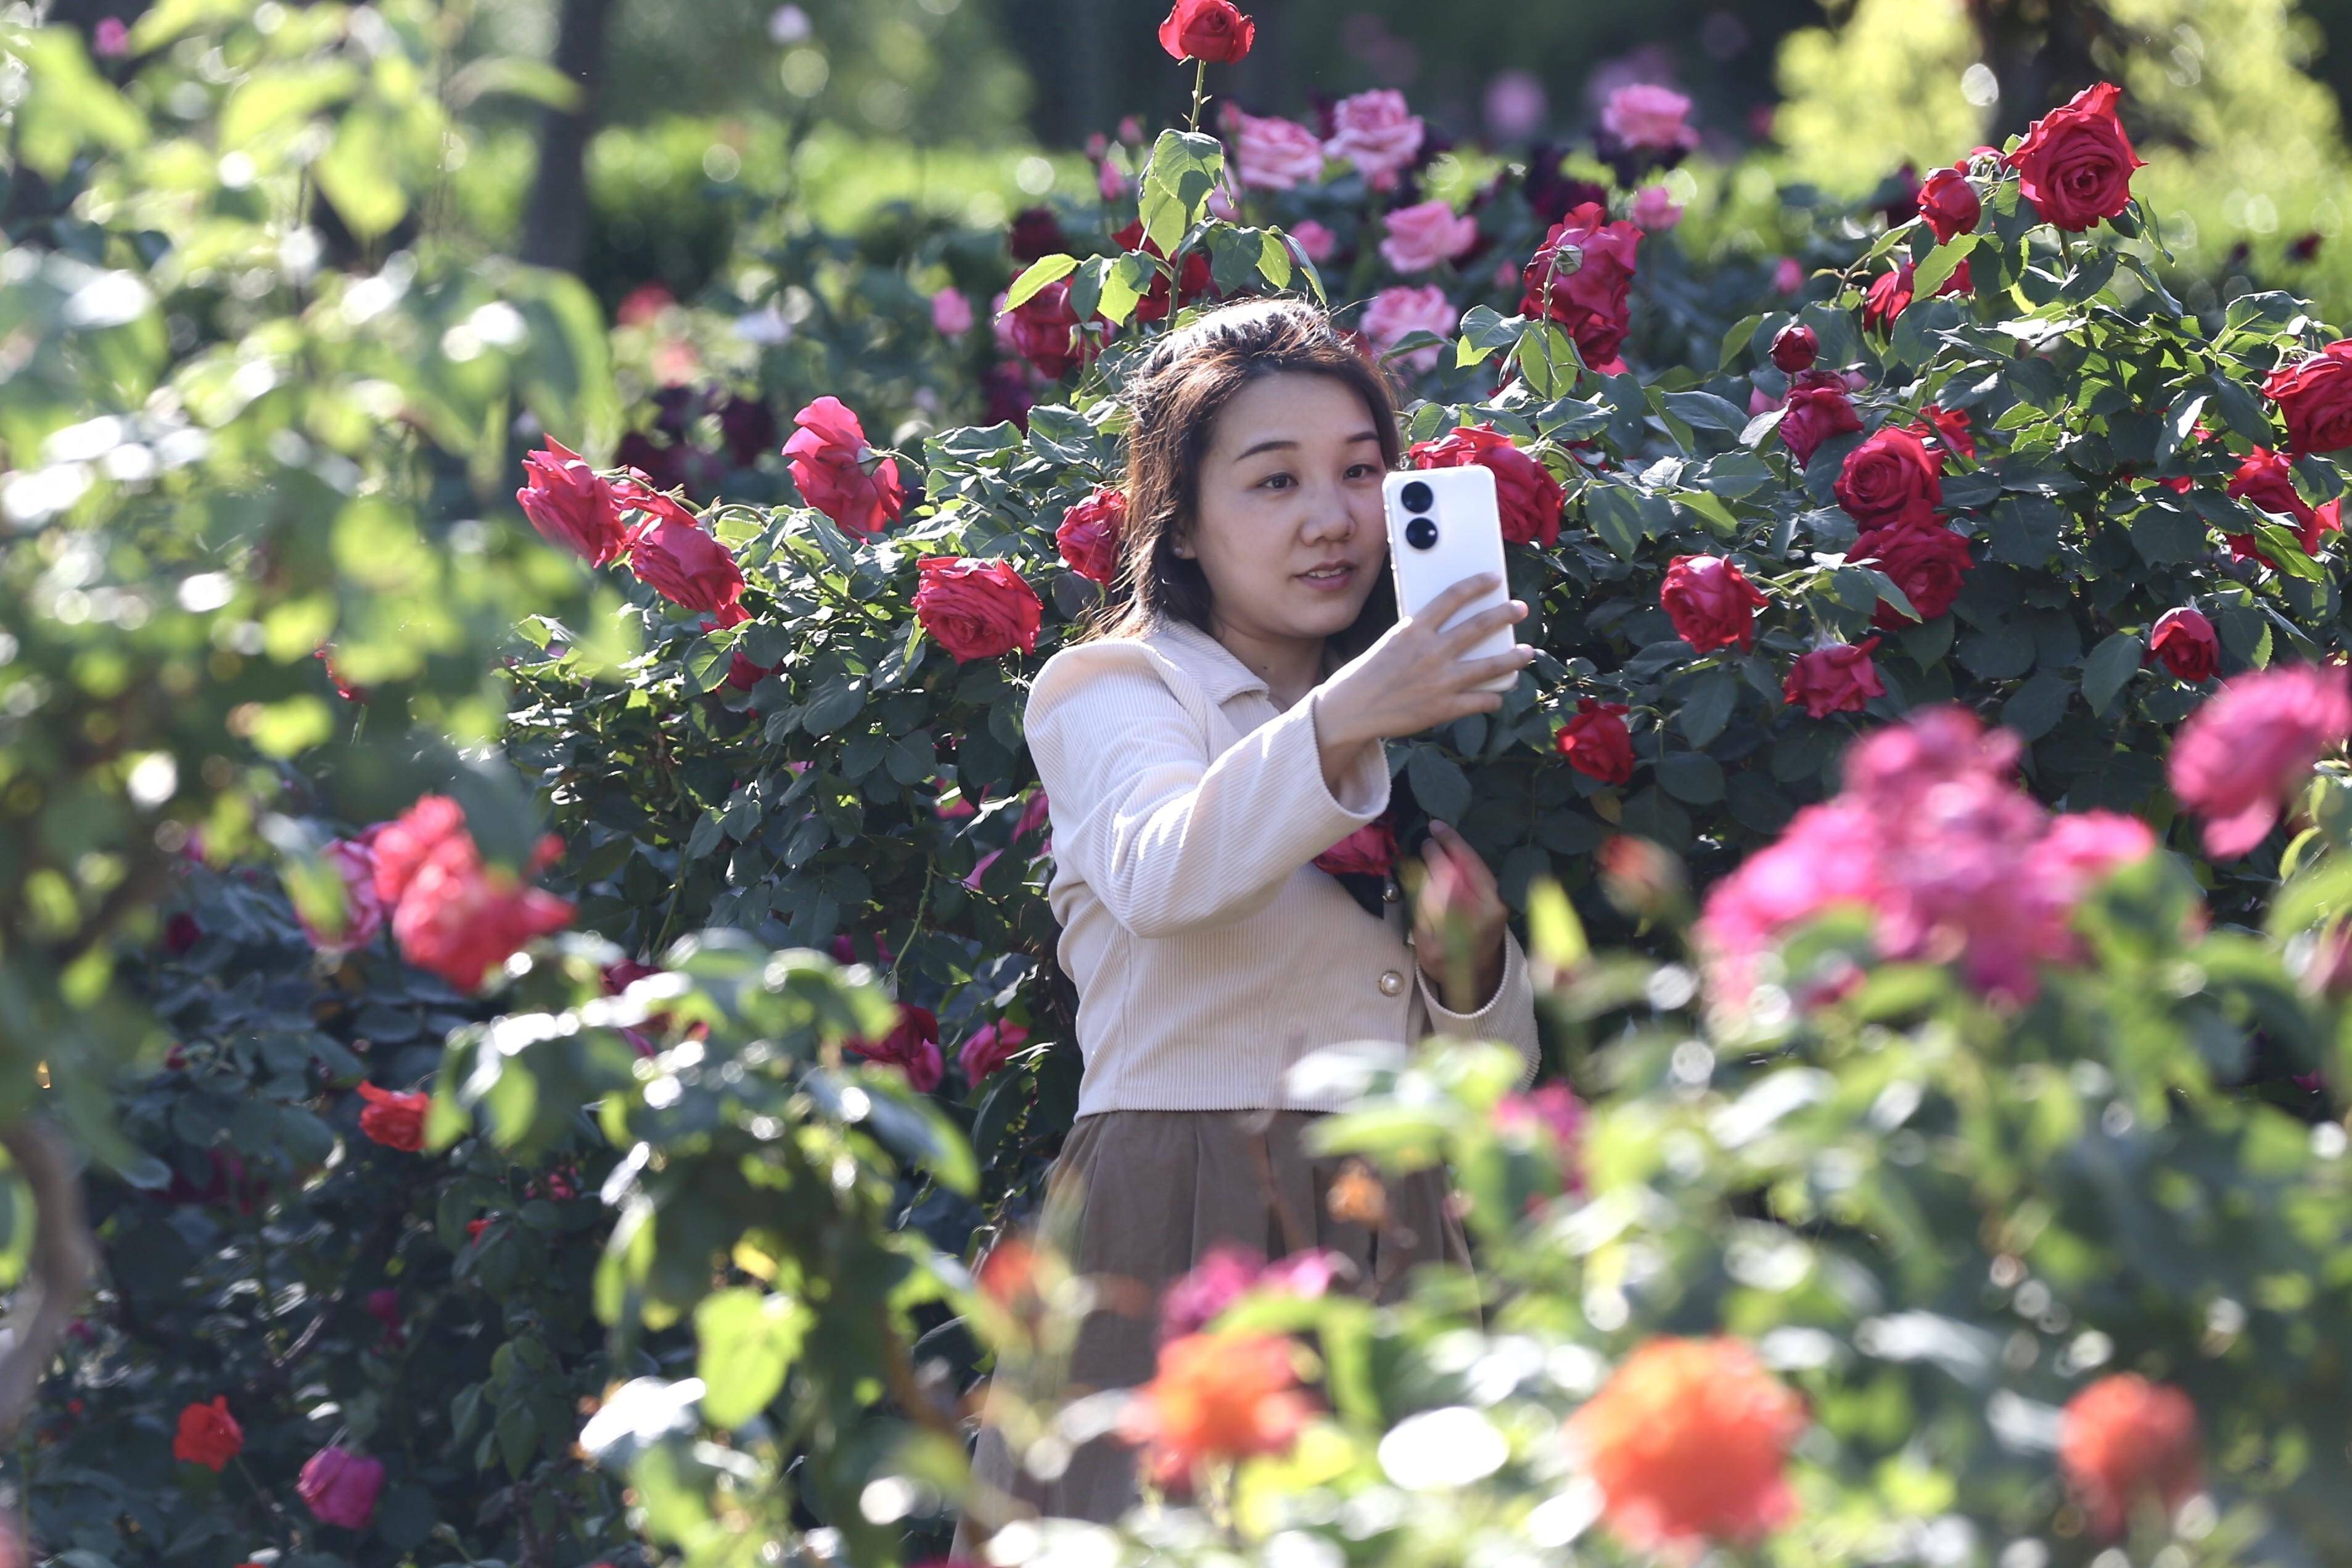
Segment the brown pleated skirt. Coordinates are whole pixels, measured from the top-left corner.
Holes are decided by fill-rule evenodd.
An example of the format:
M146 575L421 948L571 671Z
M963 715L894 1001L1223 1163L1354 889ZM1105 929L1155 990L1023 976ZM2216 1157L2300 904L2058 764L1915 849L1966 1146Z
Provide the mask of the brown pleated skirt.
M1464 1228L1448 1205L1449 1182L1442 1170L1428 1170L1367 1187L1360 1163L1347 1156L1311 1157L1301 1145L1301 1132L1320 1113L1294 1111L1117 1111L1079 1117L1048 1177L1050 1201L1072 1204L1074 1268L1099 1286L1097 1308L1082 1322L1062 1397L1148 1383L1157 1368L1159 1301L1165 1287L1220 1243L1240 1243L1274 1259L1313 1247L1339 1253L1353 1266L1351 1278L1335 1286L1386 1301L1404 1293L1408 1270L1425 1260L1469 1267ZM1058 1477L1042 1480L1017 1465L1000 1432L983 1417L973 1458L975 1482L1046 1515L1109 1523L1139 1497L1134 1450L1109 1435L1081 1442ZM952 1557L969 1557L972 1521L960 1521Z

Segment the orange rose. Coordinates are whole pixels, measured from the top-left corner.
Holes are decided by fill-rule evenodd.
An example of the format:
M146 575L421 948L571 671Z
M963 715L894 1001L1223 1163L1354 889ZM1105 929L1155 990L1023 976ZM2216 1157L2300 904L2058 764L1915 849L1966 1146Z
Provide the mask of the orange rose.
M2059 1460L2069 1483L2101 1535L2122 1535L2134 1508L2146 1499L2156 1499L2169 1512L2198 1490L2201 1482L2195 1406L2183 1392L2132 1374L2100 1378L2074 1396L2063 1409Z
M1583 1451L1603 1497L1603 1518L1618 1537L1637 1549L1757 1539L1785 1521L1795 1506L1783 1475L1787 1451L1806 1423L1800 1398L1763 1367L1745 1343L1730 1338L1698 1340L1665 1337L1643 1344L1569 1423L1569 1436Z
M1286 1452L1306 1423L1313 1406L1297 1388L1290 1343L1281 1336L1260 1334L1190 1334L1167 1343L1160 1351L1157 1376L1141 1389L1120 1426L1122 1437L1145 1447L1152 1476L1163 1486L1185 1482L1201 1463Z

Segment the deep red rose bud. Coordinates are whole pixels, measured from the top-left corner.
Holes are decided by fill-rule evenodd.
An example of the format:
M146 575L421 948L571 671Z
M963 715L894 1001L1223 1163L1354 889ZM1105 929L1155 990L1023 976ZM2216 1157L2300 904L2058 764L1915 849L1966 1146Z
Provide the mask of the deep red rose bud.
M174 1459L202 1465L217 1474L241 1451L245 1440L241 1427L230 1414L226 1396L216 1396L208 1404L189 1403L181 1412L173 1448Z
M1387 874L1395 863L1398 848L1390 819L1385 815L1359 828L1313 859L1312 864L1329 873Z
M1662 586L1659 599L1679 634L1700 654L1733 645L1746 653L1754 647L1754 612L1769 601L1749 583L1737 564L1724 558L1685 555L1673 559Z
M523 460L529 482L517 492L517 500L536 530L549 541L571 549L595 566L602 566L620 556L626 541L611 486L582 458L549 435L545 451L528 454Z
M1629 730L1622 720L1629 706L1580 698L1577 712L1555 735L1555 750L1579 771L1613 786L1629 782L1633 770L1634 757Z
M163 933L163 946L166 952L173 956L184 956L202 939L204 934L202 925L192 914L183 911L174 914L166 921Z
M2183 1391L2131 1374L2103 1377L2078 1393L2065 1406L2061 1419L2059 1454L2061 1468L2098 1535L2109 1539L2123 1535L2137 1507L2152 1502L2169 1514L2202 1485L2196 1407Z
M739 602L746 583L728 548L694 523L666 516L635 532L631 542L630 565L639 579L664 598L685 608L714 615L720 626L736 625L751 618Z
M1059 378L1073 366L1083 366L1099 351L1099 343L1079 329L1080 323L1069 302L1067 279L1056 279L1010 312L1008 331L1013 349L1041 374L1050 379Z
M1226 0L1178 0L1157 31L1160 46L1174 59L1225 64L1237 62L1247 55L1255 39L1255 23Z
M1042 601L1010 562L943 556L924 558L919 564L919 584L912 603L922 627L960 662L997 657L1015 650L1033 653L1042 621Z
M2209 619L2194 608L2182 607L2170 610L2158 618L2151 632L2147 657L2160 661L2176 678L2192 683L2209 680L2218 669L2220 650L2217 633Z
M1075 573L1107 587L1117 578L1128 505L1124 491L1115 486L1098 486L1088 497L1066 509L1055 538L1062 559Z
M1881 640L1874 636L1858 644L1834 644L1811 650L1796 660L1784 681L1784 705L1802 705L1810 717L1820 718L1832 712L1862 712L1869 700L1885 695L1885 687L1870 656Z
M1919 214L1939 243L1948 243L1958 235L1973 232L1981 215L1981 200L1964 172L1958 168L1942 168L1931 173L1922 186L1918 201Z
M1423 469L1477 465L1486 467L1495 476L1503 537L1507 542L1549 549L1557 544L1564 503L1564 490L1544 465L1517 446L1507 434L1489 423L1454 428L1437 439L1415 443L1407 455L1412 466Z
M2352 340L2338 340L2318 352L2274 369L2262 384L2264 394L2278 404L2289 432L2288 453L2294 456L2352 446Z
M1934 527L1942 498L1939 465L1916 434L1906 429L1884 427L1847 455L1833 487L1837 502L1864 530L1893 526Z
M791 473L804 499L856 538L873 536L901 517L905 496L895 457L876 455L856 414L837 399L829 395L817 398L794 415L795 432L782 445Z
M2122 89L2104 81L2082 91L2065 106L2035 121L2008 162L2020 172L2020 191L2042 218L2065 230L2080 232L2123 213L2129 204L2131 173L2141 165L2114 109Z
M1781 328L1772 340L1769 352L1773 364L1786 373L1794 374L1811 368L1815 362L1818 352L1818 338L1813 329L1801 321L1793 321Z
M358 1084L358 1093L367 1103L359 1118L360 1130L372 1140L402 1152L417 1152L423 1148L425 1117L431 1100L425 1092L386 1091L368 1082Z

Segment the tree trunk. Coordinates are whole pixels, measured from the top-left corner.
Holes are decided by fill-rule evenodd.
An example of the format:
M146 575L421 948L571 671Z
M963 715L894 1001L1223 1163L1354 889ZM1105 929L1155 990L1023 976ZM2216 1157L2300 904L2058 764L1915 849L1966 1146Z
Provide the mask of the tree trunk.
M604 72L604 37L613 0L563 0L553 64L558 70L581 87L581 100L572 110L546 110L541 129L538 167L525 216L520 253L526 263L577 273L584 258L587 230L587 196L584 173L584 148L594 127L599 89Z

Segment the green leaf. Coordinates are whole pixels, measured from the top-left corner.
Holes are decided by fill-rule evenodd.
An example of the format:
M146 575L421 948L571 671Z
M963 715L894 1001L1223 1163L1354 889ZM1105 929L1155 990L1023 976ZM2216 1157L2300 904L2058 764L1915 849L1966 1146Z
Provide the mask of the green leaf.
M1064 254L1054 254L1040 257L1024 269L1008 289L1002 315L1024 304L1046 287L1076 271L1079 264L1076 258Z
M2002 706L2000 722L2028 740L2038 739L2053 728L2063 716L2072 694L2071 685L2063 677L2045 672L2030 677Z
M1627 486L1597 481L1587 487L1584 493L1586 515L1592 528L1613 553L1626 560L1633 559L1645 533L1638 496Z
M1725 798L1725 780L1721 767L1703 751L1669 755L1657 764L1656 772L1660 786L1677 799L1695 805L1711 804Z
M1739 688L1738 677L1730 668L1719 666L1700 675L1685 699L1676 718L1677 727L1694 747L1704 748L1723 732L1737 701Z
M2105 639L2085 659L2083 676L2083 693L2095 716L2104 716L2117 695L2141 667L2143 648L2139 636L2119 632Z
M694 1321L698 1348L697 1373L707 1387L700 1405L705 1417L715 1426L731 1430L756 1416L781 1391L792 1364L799 1354L813 1317L809 1310L793 1298L736 1286L711 1294L696 1306Z
M2230 428L2239 434L2259 444L2273 445L2275 440L2269 418L2253 393L2243 384L2227 375L2217 373L2207 380L2213 395L2213 404Z
M1663 399L1665 409L1690 425L1736 434L1744 428L1750 416L1726 399L1711 392L1695 391L1665 393Z
M1552 321L1536 322L1519 338L1515 356L1528 387L1538 396L1550 400L1567 395L1585 368L1573 340Z
M1410 753L1405 771L1416 800L1431 818L1457 824L1472 804L1473 788L1460 767L1433 747L1420 745Z
M1937 246L1916 268L1913 283L1915 299L1927 300L1949 278L1976 246L1980 236L1974 232L1955 235L1951 241Z
M1743 318L1727 330L1721 340L1717 371L1727 371L1748 348L1750 340L1765 318L1761 313L1752 313Z
M330 147L312 167L319 187L352 234L366 242L389 232L407 214L408 193L394 171L398 129L388 112L371 106L357 109L343 116Z

